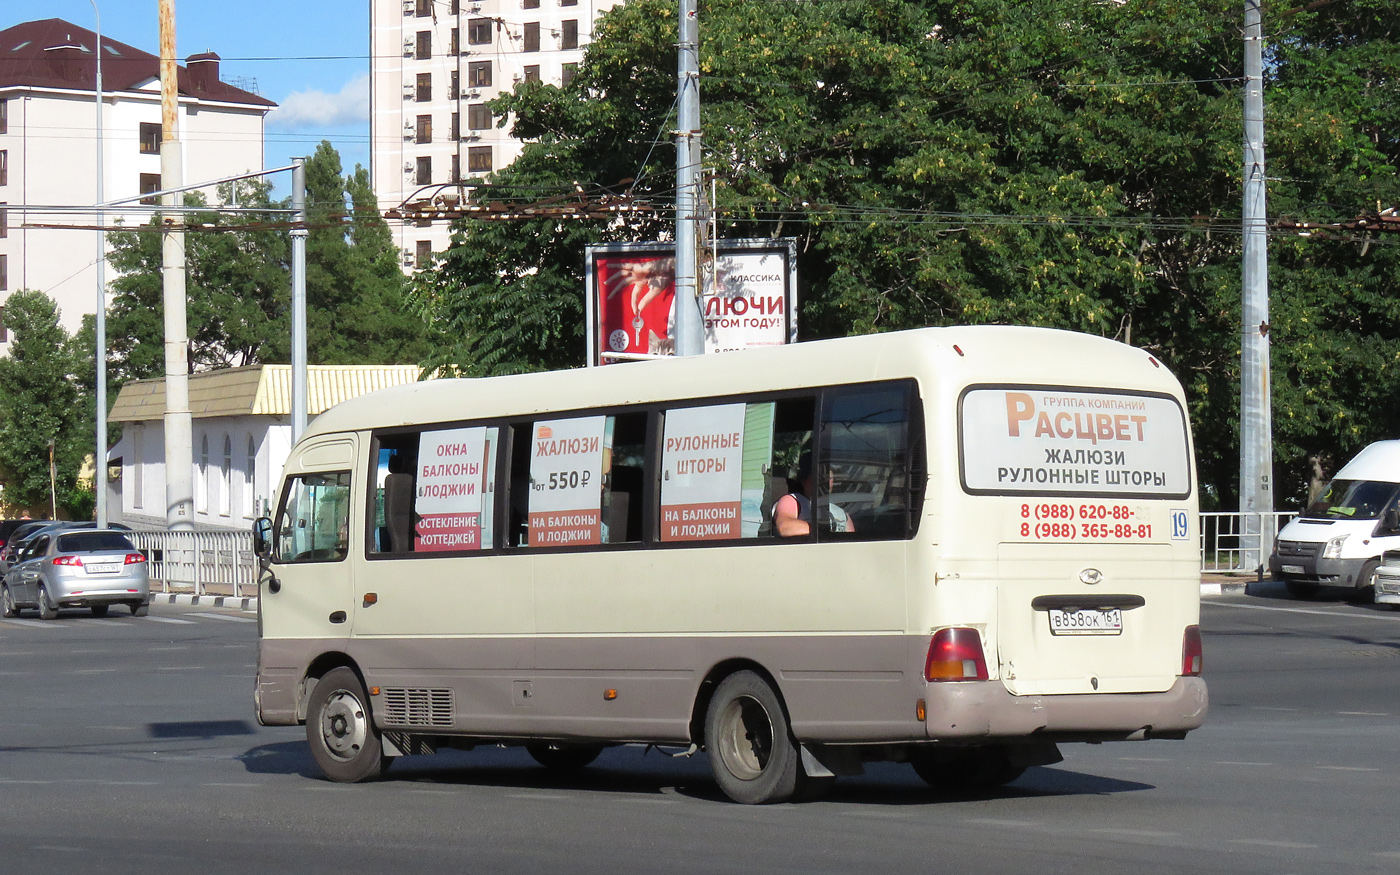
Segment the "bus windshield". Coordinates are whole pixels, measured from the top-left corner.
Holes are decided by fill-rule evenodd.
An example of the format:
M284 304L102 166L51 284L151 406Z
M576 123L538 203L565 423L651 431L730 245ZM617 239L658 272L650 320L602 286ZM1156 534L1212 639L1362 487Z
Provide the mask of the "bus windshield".
M1397 488L1397 484L1380 481L1352 480L1332 480L1318 498L1309 505L1302 515L1307 518L1373 520L1378 518Z

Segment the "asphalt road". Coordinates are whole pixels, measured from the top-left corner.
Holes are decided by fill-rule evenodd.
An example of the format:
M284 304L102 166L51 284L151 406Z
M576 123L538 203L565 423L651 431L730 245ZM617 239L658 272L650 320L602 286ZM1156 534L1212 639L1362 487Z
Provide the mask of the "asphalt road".
M301 728L258 728L250 704L257 638L252 614L155 605L149 617L96 619L68 611L56 622L0 620L0 873L490 872L992 872L1003 873L1400 872L1400 831L1394 809L1400 788L1400 613L1337 601L1296 602L1267 584L1248 595L1207 598L1202 614L1212 709L1207 725L1184 741L1065 746L1063 764L1033 770L994 797L969 801L939 797L902 765L875 765L861 778L842 778L824 802L751 808L722 801L703 756L677 760L633 746L608 750L592 768L564 778L538 767L521 751L495 748L403 759L378 783L342 787L320 779L307 752Z

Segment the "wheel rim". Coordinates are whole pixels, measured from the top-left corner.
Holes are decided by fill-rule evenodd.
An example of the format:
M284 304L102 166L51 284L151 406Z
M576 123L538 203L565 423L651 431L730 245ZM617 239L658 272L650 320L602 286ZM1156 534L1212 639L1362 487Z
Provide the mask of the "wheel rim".
M736 698L727 704L720 715L717 729L719 753L729 773L742 780L754 780L762 775L772 755L774 734L772 720L764 706L756 699L747 696Z
M343 760L353 759L363 747L368 733L368 723L364 707L355 694L345 690L337 690L328 699L322 710L320 721L321 735L327 750L334 756Z
M3 610L5 615L9 616L15 614L15 607L12 595L8 587L3 589Z

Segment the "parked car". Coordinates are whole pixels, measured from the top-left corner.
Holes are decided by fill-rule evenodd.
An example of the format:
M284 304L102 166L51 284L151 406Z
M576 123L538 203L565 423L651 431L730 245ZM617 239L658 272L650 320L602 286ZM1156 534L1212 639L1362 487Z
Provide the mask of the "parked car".
M27 525L18 529L5 549L0 555L0 576L4 575L15 562L18 555L32 539L43 533L63 530L96 528L96 523L92 521L37 521L32 525ZM131 532L131 527L117 523L112 523L106 528Z
M27 539L39 530L53 525L56 521L48 520L20 520L18 525L11 529L0 548L0 575L4 574L13 565L20 548Z
M148 612L149 592L148 564L145 554L139 551L121 530L58 529L39 533L31 539L0 585L0 603L5 617L17 617L24 608L35 608L43 620L55 619L60 608L87 607L96 616L105 616L113 604L126 604L134 616L143 616Z

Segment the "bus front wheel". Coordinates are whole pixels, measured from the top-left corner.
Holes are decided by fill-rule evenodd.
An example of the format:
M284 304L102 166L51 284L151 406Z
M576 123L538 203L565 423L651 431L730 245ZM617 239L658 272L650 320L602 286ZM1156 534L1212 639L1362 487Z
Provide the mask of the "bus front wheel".
M748 804L762 804L783 802L793 797L804 777L798 748L792 737L781 702L769 683L753 671L740 671L725 678L717 687L706 712L704 739L714 776L722 791L733 801Z
M365 781L377 777L387 768L390 759L383 754L379 733L373 725L364 686L354 671L343 666L330 671L317 682L308 705L307 734L313 758L329 780L345 783Z

